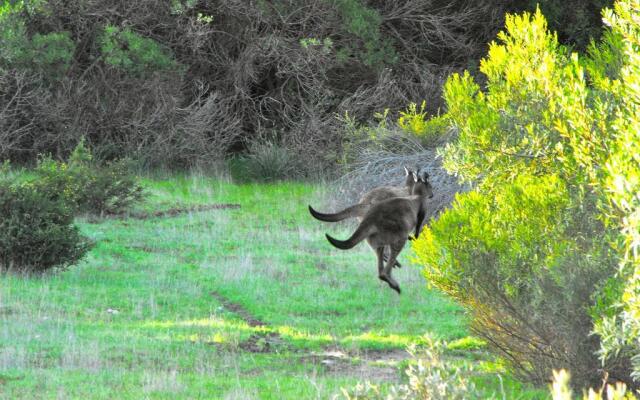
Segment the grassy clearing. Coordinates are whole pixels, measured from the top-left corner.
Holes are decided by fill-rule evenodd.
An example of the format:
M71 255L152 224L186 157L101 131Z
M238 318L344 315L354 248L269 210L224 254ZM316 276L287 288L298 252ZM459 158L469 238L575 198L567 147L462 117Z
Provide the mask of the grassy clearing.
M316 188L303 184L236 185L201 177L175 177L144 181L151 199L136 211L137 218L79 220L80 228L97 243L85 261L69 270L36 277L3 274L0 289L0 397L15 399L50 398L102 398L106 399L175 398L277 399L328 398L360 380L398 382L407 344L420 340L423 334L460 344L451 346L452 362L479 364L477 382L485 388L488 397L535 398L539 392L525 392L517 382L497 375L493 364L476 361L484 355L467 350L468 334L464 316L458 306L426 288L418 268L409 264L406 250L401 261L406 267L393 271L404 292L400 297L377 279L374 254L363 244L351 252L336 251L324 240L324 231L346 238L352 226L323 224L307 216L306 204L317 201ZM181 212L185 209L212 204L237 204L241 207ZM152 214L164 210L169 212L155 218Z

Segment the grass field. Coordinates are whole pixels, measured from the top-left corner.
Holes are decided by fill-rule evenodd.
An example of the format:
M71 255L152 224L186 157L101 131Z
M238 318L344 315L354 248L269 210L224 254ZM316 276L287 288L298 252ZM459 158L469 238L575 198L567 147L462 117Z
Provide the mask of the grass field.
M333 249L323 236L326 231L344 239L354 225L323 224L310 218L305 207L311 201L323 210L317 188L304 184L236 185L212 179L191 176L144 180L150 199L127 218L79 219L80 229L97 243L83 262L69 269L40 276L2 275L0 290L0 399L74 398L81 399L174 399L178 398L271 399L328 398L361 380L390 383L401 382L406 345L427 335L450 342L470 335L461 309L427 287L418 267L409 263L407 248L401 258L405 268L393 272L403 291L401 297L377 279L374 254L364 244L349 252ZM527 390L504 374L481 350L451 351L452 362L477 364L476 381L491 398L540 398L540 391Z

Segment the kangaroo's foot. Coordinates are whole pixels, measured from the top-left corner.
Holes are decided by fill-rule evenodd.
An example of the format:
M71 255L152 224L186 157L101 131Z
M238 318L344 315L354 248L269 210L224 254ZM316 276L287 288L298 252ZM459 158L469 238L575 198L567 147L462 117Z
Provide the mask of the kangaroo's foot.
M393 267L400 268L402 268L402 265L396 260L394 263ZM383 256L383 261L386 263L388 260L388 256L389 255L385 254Z
M401 294L401 290L398 284L394 279L389 276L382 274L380 276L379 274L379 279L383 280L383 281L387 282L388 285L399 294Z

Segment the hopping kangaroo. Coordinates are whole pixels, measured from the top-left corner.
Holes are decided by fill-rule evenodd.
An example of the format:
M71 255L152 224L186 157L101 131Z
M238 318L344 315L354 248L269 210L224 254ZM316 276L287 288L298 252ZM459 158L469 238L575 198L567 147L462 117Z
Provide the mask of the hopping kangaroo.
M403 248L410 233L415 230L415 237L418 237L425 213L427 199L433 197L432 189L428 179L428 175L425 171L420 177L414 175L415 183L413 187L411 196L392 198L373 205L366 213L358 227L349 239L342 241L336 239L327 234L327 238L332 245L340 249L350 249L360 242L366 239L377 255L378 269L378 275L380 279L388 283L391 288L401 293L400 287L391 275L391 271L398 255ZM389 258L385 267L383 258L386 246L390 249Z
M416 180L416 173L404 166L405 176L405 187L388 186L384 186L373 189L365 194L360 200L360 202L343 210L333 214L320 213L310 206L308 206L310 214L316 219L327 222L337 222L348 218L357 217L360 221L372 205L396 197L404 197L412 194L412 190ZM396 260L394 266L401 268L403 266ZM388 258L387 254L383 254L385 262Z
M309 210L312 216L319 220L327 222L337 222L349 218L355 217L362 218L371 206L371 205L391 198L411 195L415 181L415 172L404 166L405 174L405 187L385 186L376 188L368 192L361 198L360 202L343 210L333 214L327 214L318 212L309 205Z

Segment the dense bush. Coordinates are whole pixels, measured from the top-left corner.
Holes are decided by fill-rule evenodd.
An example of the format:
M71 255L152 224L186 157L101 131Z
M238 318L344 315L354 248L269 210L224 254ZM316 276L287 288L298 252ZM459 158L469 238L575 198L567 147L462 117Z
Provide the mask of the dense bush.
M89 242L80 235L77 228L72 224L74 215L73 210L63 199L53 199L30 183L12 184L6 179L0 179L0 269L18 271L42 271L55 267L65 267L76 262L83 257L89 248Z
M61 200L69 204L75 212L97 214L112 214L121 212L134 203L142 199L143 192L135 177L130 172L130 167L126 160L110 161L103 165L93 162L91 152L84 146L84 141L80 141L71 155L68 162L59 162L47 157L41 159L35 170L36 178L32 183L40 192L45 193L54 200Z
M602 208L605 220L617 227L621 233L617 243L621 256L620 276L624 279L609 298L610 309L597 320L596 330L603 342L602 357L608 359L624 354L632 357L636 383L640 375L640 195L640 164L638 158L640 151L640 115L638 111L640 107L640 1L636 0L616 1L614 11L608 9L604 14L604 20L610 28L598 49L592 48L592 61L586 65L598 95L593 100L593 108L584 102L575 102L569 112L572 118L567 119L563 130L576 146L576 160L594 187L598 189L603 200ZM600 140L594 140L591 124L599 119L604 112L608 115L607 123L599 125L597 133ZM582 129L572 129L575 125Z
M507 16L506 30L500 34L479 67L487 82L484 92L469 74L451 76L444 89L449 119L458 131L458 138L443 150L444 167L475 187L472 192L462 195L414 245L429 282L461 301L471 312L473 329L521 375L536 382L544 382L554 368L571 368L576 386L597 386L604 376L632 384L628 351L609 352L601 361L597 358L600 346L610 341L605 334L591 335L606 319L617 314L628 268L618 269L626 253L620 233L632 236L639 171L629 149L640 144L633 110L637 110L637 78L628 68L638 59L637 42L624 43L623 38L637 39L638 1L617 2L617 17L607 14L611 27L599 46L593 45L588 57L570 54L547 29L543 14ZM635 243L627 237L628 250Z
M602 223L593 218L588 199L572 199L562 181L555 176L534 177L520 176L513 183L503 185L489 195L474 191L458 196L452 209L444 213L424 232L425 236L415 247L428 281L453 297L470 310L473 318L472 329L495 349L514 367L516 372L528 380L543 384L553 368L571 369L575 375L577 384L595 384L601 380L601 364L597 354L599 344L597 338L590 335L594 325L591 316L599 292L616 273L618 261L617 254L608 247ZM620 372L607 365L612 375L620 376ZM579 210L573 209L573 200L582 203Z
M467 1L412 0L407 2L351 0L259 1L172 1L146 0L134 2L92 1L5 2L0 8L0 157L20 161L34 161L38 154L51 154L58 159L66 158L80 138L85 136L100 160L129 156L151 165L182 166L218 163L229 155L252 150L247 146L257 137L266 137L276 130L279 145L299 160L296 172L304 174L333 166L340 156L343 130L335 115L348 111L360 122L370 119L374 112L388 108L396 110L413 101L430 98L428 113L438 108L441 84L448 72L474 63L502 20L502 6L496 7L493 0Z

